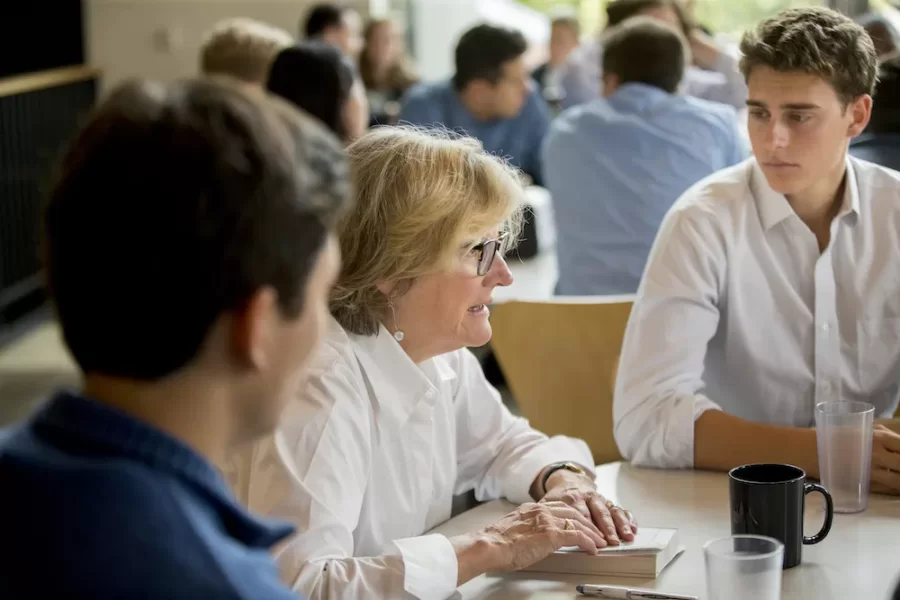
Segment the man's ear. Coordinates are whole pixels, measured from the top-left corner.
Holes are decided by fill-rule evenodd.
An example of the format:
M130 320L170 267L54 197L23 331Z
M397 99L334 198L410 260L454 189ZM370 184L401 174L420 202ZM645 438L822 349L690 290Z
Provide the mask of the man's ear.
M272 358L274 334L277 323L279 309L277 292L272 287L265 287L259 289L244 303L242 307L234 312L233 320L232 339L233 351L239 363L257 371L265 370Z
M619 76L613 73L608 73L604 72L602 77L603 83L603 97L609 97L620 87L620 80Z
M871 117L873 98L867 94L865 94L850 102L847 108L851 115L852 119L847 133L850 138L860 135L867 127Z

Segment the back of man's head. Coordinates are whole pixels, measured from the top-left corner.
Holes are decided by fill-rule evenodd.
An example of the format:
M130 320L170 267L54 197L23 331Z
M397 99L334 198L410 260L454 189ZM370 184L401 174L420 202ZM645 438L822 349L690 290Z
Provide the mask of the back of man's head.
M689 55L683 36L669 25L651 17L637 16L627 20L605 34L603 42L603 71L609 87L613 82L616 87L629 83L639 83L655 87L670 93L676 92L683 78Z
M285 31L251 19L243 18L236 18L218 22L206 36L201 46L200 59L200 71L205 74L228 75L248 83L261 85L265 82L271 62L280 51L293 43L292 37Z
M221 317L241 311L260 290L273 290L284 319L295 319L305 308L307 282L330 232L349 202L346 163L338 141L315 122L268 94L215 77L166 85L137 81L122 85L100 105L66 152L46 209L43 226L47 281L67 345L85 374L151 382L177 373L204 352L211 330Z
M900 53L887 57L881 64L879 70L879 78L873 104L871 116L867 131L871 133L900 133Z
M607 4L606 10L607 16L607 28L615 27L628 19L655 9L672 5L672 0L614 0Z
M301 27L301 34L308 39L318 39L322 37L324 33L330 29L342 27L343 21L343 15L345 7L336 3L321 3L313 6L309 11Z
M346 116L346 104L350 96L354 82L353 66L349 59L336 48L320 42L304 42L282 50L274 60L266 86L267 90L289 101L326 125L344 141L350 138Z
M474 27L463 34L455 48L455 69L454 84L457 90L463 90L471 81L484 80L494 85L503 78L503 65L522 56L527 50L527 41L519 31L487 24L482 24Z

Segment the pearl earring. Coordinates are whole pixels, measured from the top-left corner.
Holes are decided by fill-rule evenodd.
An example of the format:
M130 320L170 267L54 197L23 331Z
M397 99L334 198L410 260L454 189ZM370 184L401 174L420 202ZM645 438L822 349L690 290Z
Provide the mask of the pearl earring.
M393 334L394 339L399 342L403 340L405 336L404 332L399 328L399 323L397 319L395 310L393 304L391 300L389 300L389 307L392 313L394 325L397 329Z

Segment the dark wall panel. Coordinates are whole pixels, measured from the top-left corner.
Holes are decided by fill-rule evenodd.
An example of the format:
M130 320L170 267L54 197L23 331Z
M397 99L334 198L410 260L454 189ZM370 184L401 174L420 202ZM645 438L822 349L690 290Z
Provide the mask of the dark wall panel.
M44 301L40 272L39 237L41 208L53 168L66 142L70 139L93 105L96 93L95 80L87 80L0 98L0 328L40 305Z
M83 4L80 0L0 0L0 74L0 78L85 63L84 36L85 28Z

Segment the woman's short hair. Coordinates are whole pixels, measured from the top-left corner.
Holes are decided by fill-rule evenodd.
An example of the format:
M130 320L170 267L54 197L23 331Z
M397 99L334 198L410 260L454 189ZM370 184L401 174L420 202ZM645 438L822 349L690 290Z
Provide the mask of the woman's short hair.
M485 152L478 141L444 131L428 131L405 127L375 128L348 147L353 182L357 201L355 208L339 223L338 232L342 256L342 271L332 292L330 306L332 314L345 329L355 334L372 335L377 333L388 306L388 299L376 287L380 282L391 281L403 286L428 273L452 269L466 245L479 242L485 231L498 226L516 239L521 227L523 189L519 173L501 159Z
M234 18L218 22L207 35L202 43L200 54L200 68L202 73L212 75L217 74L228 75L249 83L262 85L265 81L272 61L278 52L293 43L293 39L287 32L264 23L247 18Z
M269 91L285 99L320 120L342 139L347 139L347 130L343 115L344 107L350 96L354 80L354 67L336 47L320 42L304 42L280 51L272 64L267 84Z

